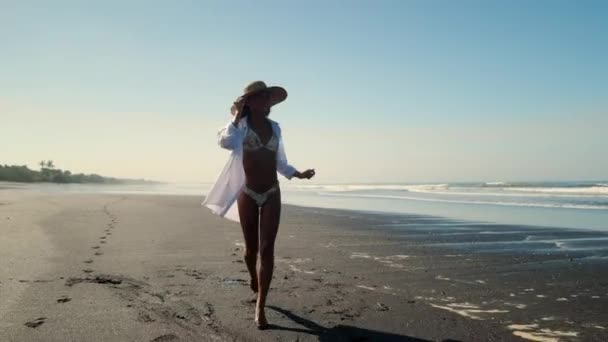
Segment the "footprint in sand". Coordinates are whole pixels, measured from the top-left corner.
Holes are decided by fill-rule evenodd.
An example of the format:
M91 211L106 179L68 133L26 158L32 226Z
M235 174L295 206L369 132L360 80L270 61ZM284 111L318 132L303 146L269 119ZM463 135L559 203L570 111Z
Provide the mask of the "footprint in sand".
M93 260L91 259L89 259L82 262L87 263L89 264L93 262Z
M149 313L145 312L139 312L138 315L138 320L145 323L154 322L155 320Z
M150 341L153 342L163 342L174 341L179 340L179 339L176 335L172 334L164 334L166 335L162 335Z
M83 269L83 272L87 273L91 273L94 271L92 269L88 268L87 269Z
M98 238L101 239L102 239L102 240L107 238L105 237L107 236L102 236Z
M245 299L240 301L242 305L251 306L255 304L256 304L257 300L256 298L251 298L253 299Z
M66 296L63 296L57 299L58 304L59 303L65 303L71 301L71 298L70 298Z
M86 278L72 277L66 280L64 285L70 287L76 284L83 283L109 284L115 285L123 283L124 278L119 277L110 275L105 275L97 275L93 277L87 276ZM130 280L129 283L141 286L141 284L135 281Z
M91 247L93 249L98 249L101 247L98 245Z
M100 243L105 244L107 242L105 241L100 241Z
M41 317L25 323L24 323L25 325L31 328L36 328L44 323L46 319L46 317Z
M98 251L94 253L95 255L100 256L98 255L103 255L103 253L99 251Z
M205 279L208 275L203 272L196 269L186 269L176 268L176 270L179 270L184 272L187 276L192 277L198 280L200 280Z
M377 305L376 310L379 311L387 311L391 309L386 305L382 303L378 302Z

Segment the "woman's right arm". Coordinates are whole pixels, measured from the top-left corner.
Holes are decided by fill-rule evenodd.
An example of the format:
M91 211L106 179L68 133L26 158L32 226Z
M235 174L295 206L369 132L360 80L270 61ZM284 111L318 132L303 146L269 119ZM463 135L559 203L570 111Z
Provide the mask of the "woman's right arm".
M231 108L231 112L234 116L232 120L224 127L219 130L218 135L218 144L223 148L230 150L234 150L238 145L238 144L242 144L243 134L244 129L241 127L239 127L239 123L242 118L243 112L243 108L245 104L245 100L242 95L234 102Z
M218 144L223 148L230 150L234 150L238 144L242 144L242 140L243 128L239 127L239 123L242 117L243 108L245 101L241 95L234 103L231 109L233 116L232 120L224 127L218 131Z
M234 150L238 145L238 144L242 144L242 133L243 129L239 127L231 120L227 125L219 130L217 134L218 138L218 143L222 148L230 150Z

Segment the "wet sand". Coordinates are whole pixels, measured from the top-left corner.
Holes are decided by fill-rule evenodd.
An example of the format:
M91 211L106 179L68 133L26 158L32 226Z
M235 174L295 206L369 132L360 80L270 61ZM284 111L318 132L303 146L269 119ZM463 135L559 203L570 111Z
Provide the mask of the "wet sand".
M608 254L605 249L608 233L472 223L415 215L385 215L285 206L277 242L275 272L266 313L272 329L260 332L253 327L254 297L248 286L248 275L242 259L243 243L239 225L219 218L200 206L200 196L92 195L42 192L4 189L0 191L0 341L528 341L608 341Z

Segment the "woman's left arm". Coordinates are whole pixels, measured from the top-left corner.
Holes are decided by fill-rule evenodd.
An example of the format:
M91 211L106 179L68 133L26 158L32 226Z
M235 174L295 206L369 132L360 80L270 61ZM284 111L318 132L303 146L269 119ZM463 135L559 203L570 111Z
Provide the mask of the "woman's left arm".
M302 173L298 171L295 167L288 163L286 155L280 127L277 125L279 133L279 144L277 154L277 171L282 175L288 179L294 177L302 179L310 179L315 173L314 169L309 169Z

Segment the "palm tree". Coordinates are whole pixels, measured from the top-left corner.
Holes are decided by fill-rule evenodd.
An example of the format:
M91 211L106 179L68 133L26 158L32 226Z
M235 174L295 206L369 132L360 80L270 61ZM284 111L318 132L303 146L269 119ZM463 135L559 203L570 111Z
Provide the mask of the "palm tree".
M47 163L43 160L38 163L40 165L40 169L42 170L46 164Z
M53 169L54 168L54 164L52 160L48 160L46 163L46 164L49 169Z

